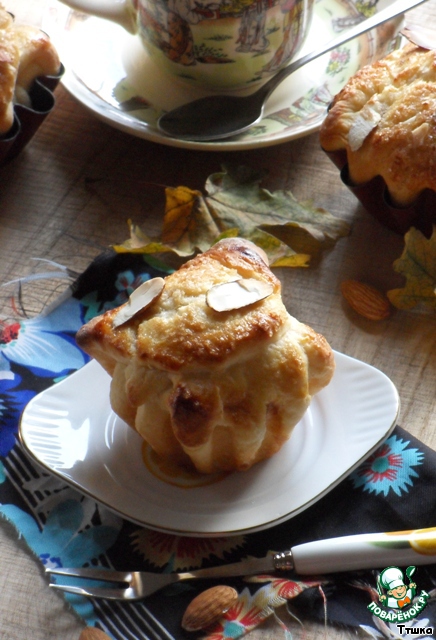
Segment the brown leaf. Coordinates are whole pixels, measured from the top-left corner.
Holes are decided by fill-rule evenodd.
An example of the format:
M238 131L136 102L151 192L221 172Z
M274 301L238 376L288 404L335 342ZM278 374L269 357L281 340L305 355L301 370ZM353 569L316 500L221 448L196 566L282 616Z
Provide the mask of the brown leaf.
M258 244L267 253L271 267L307 267L312 256L317 257L322 250L332 245L339 238L349 233L349 225L322 209L314 207L311 203L299 203L289 191L279 191L272 193L260 187L260 177L247 167L240 167L211 175L206 182L207 196L183 186L166 189L166 204L161 237L151 239L139 228L130 223L130 237L124 244L113 247L119 252L165 253L172 252L182 257L192 256L196 251L206 251L210 246L223 237L241 236Z
M280 239L293 249L293 234L298 238L298 251L304 251L304 236L308 238L308 245L313 246L313 241L319 245L330 245L339 238L349 234L350 228L347 222L333 216L323 209L315 207L309 202L300 203L290 191L279 190L272 193L260 187L260 179L255 173L249 174L245 168L242 180L237 170L233 173L223 172L214 174L207 179L206 188L209 195L206 201L215 218L218 218L225 227L237 227L244 238L253 228L263 229Z
M163 223L162 236L163 243L173 246L180 252L191 254L197 249L205 252L213 243L220 231L212 218L201 193L185 187L166 188L166 209Z

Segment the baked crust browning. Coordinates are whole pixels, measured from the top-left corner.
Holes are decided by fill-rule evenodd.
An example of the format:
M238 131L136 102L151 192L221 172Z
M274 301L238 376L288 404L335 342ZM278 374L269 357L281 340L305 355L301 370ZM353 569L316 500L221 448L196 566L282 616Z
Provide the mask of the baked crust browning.
M17 44L20 54L20 59L17 76L17 89L28 93L34 80L38 77L55 75L59 72L60 66L60 61L56 50L47 35L39 29L31 25L21 25L17 24L12 26L12 31L14 39Z
M165 287L158 299L123 325L113 329L112 324L118 310L110 311L88 323L77 334L78 344L98 360L112 376L111 405L115 412L137 431L159 455L176 463L192 465L201 472L243 470L277 452L290 436L294 427L306 410L313 395L330 382L334 369L333 353L324 338L288 314L282 301L280 283L252 244L239 239L220 242L207 252L196 257L165 279ZM272 284L273 292L269 297L238 310L216 312L206 304L206 293L211 287L238 277L259 279Z
M364 67L352 77L342 91L336 96L320 131L321 146L327 151L346 150L351 181L356 185L364 183L379 175L384 179L394 205L405 206L414 201L425 188L436 190L436 149L434 141L436 137L436 51L424 49L409 43L404 48L390 54L372 65Z
M103 358L109 354L116 360L133 357L142 364L175 371L199 365L206 366L223 362L245 346L271 338L286 321L287 313L281 300L281 285L260 256L252 247L239 241L223 241L208 251L187 262L178 271L165 278L165 287L161 295L152 305L115 331L111 327L118 310L109 311L82 328L76 336L80 346L96 357L103 348ZM205 299L207 291L213 286L240 277L244 278L253 277L269 282L273 285L273 294L266 299L247 308L220 313L207 306ZM106 367L110 374L114 363L108 362Z
M19 57L19 51L17 45L11 41L8 32L0 28L0 134L4 134L12 127L14 116L13 107L14 109L13 101L15 88L15 84L18 67ZM2 12L0 9L0 21ZM6 19L3 21L7 24Z
M0 5L0 135L8 132L13 125L14 113L14 102L30 107L31 103L29 91L35 79L40 76L56 75L60 68L60 61L56 51L46 34L36 27L29 25L23 25L15 24L11 15Z

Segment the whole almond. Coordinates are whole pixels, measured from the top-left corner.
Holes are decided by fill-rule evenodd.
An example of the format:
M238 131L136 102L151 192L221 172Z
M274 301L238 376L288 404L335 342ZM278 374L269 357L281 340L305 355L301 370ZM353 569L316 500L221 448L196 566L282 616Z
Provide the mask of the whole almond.
M238 600L238 592L232 587L218 585L218 586L212 587L201 593L193 599L187 608L182 619L182 627L187 631L196 631L207 628L220 619L220 617Z
M349 304L357 313L366 318L371 320L378 321L389 317L391 311L391 307L388 298L380 291L371 285L350 279L341 283L341 290L342 294Z
M78 640L111 640L109 636L101 630L97 628L93 627L86 627L81 633Z

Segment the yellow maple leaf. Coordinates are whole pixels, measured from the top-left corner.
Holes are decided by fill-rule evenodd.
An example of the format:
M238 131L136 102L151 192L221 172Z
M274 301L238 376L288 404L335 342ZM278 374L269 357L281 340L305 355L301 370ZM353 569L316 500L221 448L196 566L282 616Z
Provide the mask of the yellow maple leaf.
M259 176L245 166L210 175L206 183L206 195L185 186L165 189L166 200L162 231L158 238L150 238L138 227L130 223L130 238L121 245L113 246L117 252L142 252L146 254L162 252L172 252L183 258L208 249L217 241L224 237L238 236L251 240L264 249L272 267L308 267L311 258L349 232L349 225L321 209L313 207L311 203L299 203L289 191L269 192L261 188Z
M205 251L211 246L220 231L216 223L211 216L202 196L201 192L181 186L176 188L165 188L166 204L162 232L162 241L166 244L170 245L185 253L193 253L195 248Z
M405 234L405 246L402 255L394 263L394 269L406 277L405 287L394 289L388 292L389 299L394 306L400 309L410 309L421 303L430 307L436 309L436 227L434 227L431 237L427 238L419 231L413 228Z

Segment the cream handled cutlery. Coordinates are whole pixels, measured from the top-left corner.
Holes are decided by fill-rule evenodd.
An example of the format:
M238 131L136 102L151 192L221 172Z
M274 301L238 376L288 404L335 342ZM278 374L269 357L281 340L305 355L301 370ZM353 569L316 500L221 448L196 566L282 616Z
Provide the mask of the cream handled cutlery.
M299 575L317 575L356 570L384 568L393 565L401 566L431 564L436 562L436 527L411 531L363 534L326 539L297 545L286 551L269 554L262 558L249 558L236 563L179 573L164 574L145 572L127 572L96 568L71 569L67 568L50 568L45 571L50 574L108 582L108 586L97 586L93 587L70 584L50 583L51 587L64 591L97 598L135 600L144 598L170 584L187 580L211 579L251 575L263 573L270 574L292 571Z

